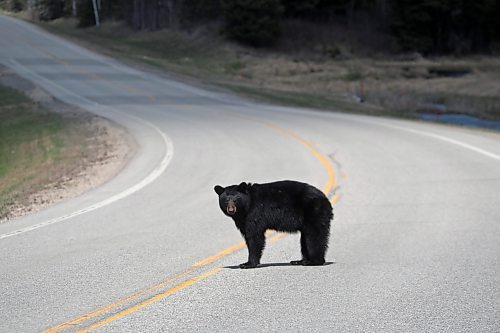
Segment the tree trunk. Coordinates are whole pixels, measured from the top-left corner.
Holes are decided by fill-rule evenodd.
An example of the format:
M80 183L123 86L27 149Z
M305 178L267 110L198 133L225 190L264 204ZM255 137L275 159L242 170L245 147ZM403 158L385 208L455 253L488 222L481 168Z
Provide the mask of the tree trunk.
M168 23L167 23L169 28L175 29L179 28L180 21L179 16L179 12L180 12L178 4L178 0L166 0L166 6L168 18Z
M180 25L180 6L181 0L129 0L126 12L126 16L128 21L134 30L150 30L152 31L167 28L177 29Z
M350 0L347 6L348 25L349 28L352 28L354 22L356 5L356 0Z

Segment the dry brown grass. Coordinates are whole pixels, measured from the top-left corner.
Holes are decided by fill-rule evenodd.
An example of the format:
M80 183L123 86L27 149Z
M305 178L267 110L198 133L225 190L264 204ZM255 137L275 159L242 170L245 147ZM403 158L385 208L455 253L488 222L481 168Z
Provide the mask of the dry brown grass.
M256 60L249 57L239 76L232 77L236 80L252 83L264 88L287 91L313 93L321 96L336 95L342 97L359 96L366 102L403 112L410 113L433 104L445 104L450 111L462 112L490 118L500 118L500 58L482 58L456 61L448 59L420 60L407 62L395 61L384 61L369 59L353 59L340 61L330 60L319 62L301 61L284 56L275 56ZM440 77L432 72L437 68L449 68L453 71L469 72L463 76L451 77Z
M293 100L300 100L300 105L345 111L372 112L372 108L363 107L367 104L381 107L380 113L410 117L414 116L416 111L437 104L444 104L448 110L489 118L500 118L500 57L445 58L425 59L417 55L399 57L394 55L394 41L382 34L376 34L367 27L348 30L339 26L328 27L310 23L289 22L285 28L285 37L275 49L251 49L223 41L216 29L208 27L191 32L163 31L151 33L131 31L120 24L107 23L98 29L79 30L74 28L70 22L62 20L49 25L50 30L76 39L114 56L130 59L227 87L240 92L251 92L252 97L263 96L268 100L293 104ZM466 75L451 77L439 76L450 72L464 71ZM284 95L296 94L299 98L280 98ZM348 107L339 107L339 102L353 104ZM368 103L356 104L360 98ZM274 98L267 98L274 93Z

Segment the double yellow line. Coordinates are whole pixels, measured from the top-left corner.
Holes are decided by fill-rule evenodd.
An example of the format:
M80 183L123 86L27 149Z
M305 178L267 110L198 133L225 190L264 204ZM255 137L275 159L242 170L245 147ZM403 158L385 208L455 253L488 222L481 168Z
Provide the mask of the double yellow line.
M53 333L60 332L67 329L74 328L83 323L90 320L101 316L115 309L135 301L152 293L157 290L186 277L203 267L213 263L222 258L246 247L245 242L242 241L227 248L213 255L203 259L195 263L187 270L159 283L130 295L110 304L45 330L44 333ZM217 267L200 275L188 279L171 287L165 291L148 298L137 304L124 309L117 313L113 314L78 331L82 333L91 331L127 315L139 310L152 303L156 302L211 276L219 272L223 268ZM328 176L328 180L322 191L327 195L333 193L336 182L334 167L330 159L317 150L314 146L306 141L296 134L275 125L267 123L262 123L267 127L298 142L311 152L320 162L326 170ZM272 236L269 242L274 242L284 237L287 234L282 234L271 233ZM330 201L335 204L340 198L338 194L334 194Z
M82 333L91 331L106 324L136 311L152 303L156 302L177 292L185 288L218 272L223 269L221 267L217 267L203 274L189 279L178 284L173 287L146 300L138 304L128 308L118 313L108 317L105 319L93 324L88 327L78 331Z
M185 278L201 268L211 264L222 258L246 247L245 242L242 241L227 248L213 255L203 259L195 263L188 269L174 276L149 287L122 298L112 303L52 327L45 330L44 333L54 333L76 328L84 323L100 317L114 310L125 307L124 309L103 319L81 329L77 332L89 332L129 314L139 310L152 303L156 302L211 276L219 272L222 268L218 267L202 274L183 281L151 297L147 298L147 296L169 285ZM339 199L339 195L334 193L336 182L334 167L330 159L317 150L314 146L296 134L273 124L245 117L240 117L251 121L259 123L274 131L292 139L302 145L312 153L320 162L326 171L328 176L328 180L322 191L328 196L333 193L330 199L334 205ZM286 234L269 233L271 243L283 238ZM74 67L50 54L54 58L68 68ZM143 93L136 89L128 87L128 91L132 93ZM98 75L81 71L82 74L98 77ZM131 305L136 302L146 296L146 299L134 305ZM154 95L149 97L154 99ZM128 304L132 306L126 307Z
M267 123L264 123L265 126L273 130L294 140L302 145L312 153L320 162L326 170L328 176L328 180L323 189L323 193L329 197L331 196L330 201L334 204L338 201L340 197L338 193L333 193L337 182L333 165L330 159L317 150L313 145L303 139L298 135L293 132L283 129L275 125Z

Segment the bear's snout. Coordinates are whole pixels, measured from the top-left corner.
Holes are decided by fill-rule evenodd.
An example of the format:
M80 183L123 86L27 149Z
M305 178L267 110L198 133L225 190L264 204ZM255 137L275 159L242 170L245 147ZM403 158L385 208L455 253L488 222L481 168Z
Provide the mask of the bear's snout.
M229 215L233 215L237 212L237 208L234 201L230 200L227 205L227 206L226 210Z

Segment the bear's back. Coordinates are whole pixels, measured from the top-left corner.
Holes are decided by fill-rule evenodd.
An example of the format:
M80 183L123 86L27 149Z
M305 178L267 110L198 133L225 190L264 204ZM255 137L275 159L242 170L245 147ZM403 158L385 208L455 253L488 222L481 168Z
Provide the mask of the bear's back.
M254 221L258 221L261 229L267 228L279 231L295 232L303 229L304 225L323 225L328 228L332 214L332 208L330 203L326 196L318 189L308 184L295 181L286 180L276 182L260 184L251 184L249 193L252 203L248 212L248 218Z
M288 180L259 184L252 184L250 193L253 201L256 202L264 202L268 203L273 202L289 205L293 205L302 204L313 199L326 197L321 191L314 187L308 184L300 182Z

